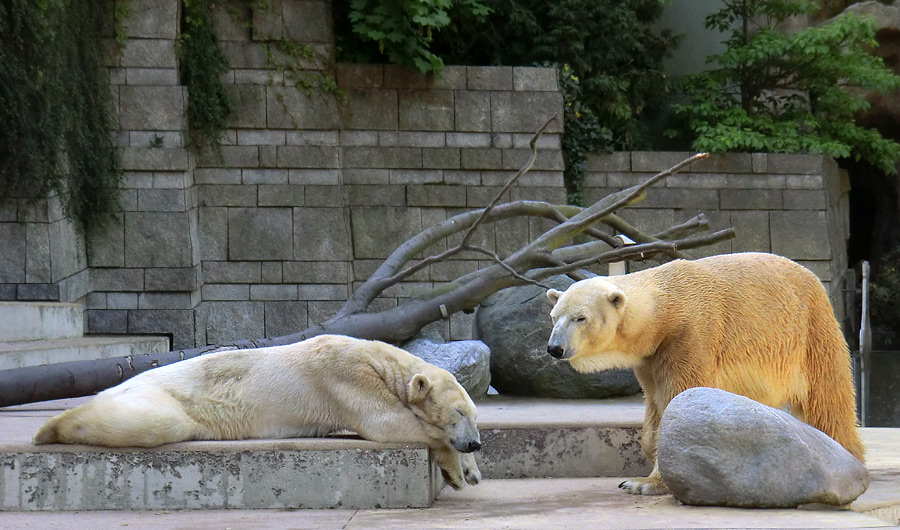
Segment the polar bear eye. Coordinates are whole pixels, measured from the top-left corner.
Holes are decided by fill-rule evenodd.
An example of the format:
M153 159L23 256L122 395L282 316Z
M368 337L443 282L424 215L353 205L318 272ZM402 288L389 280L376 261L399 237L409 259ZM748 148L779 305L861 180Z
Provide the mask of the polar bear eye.
M586 317L582 316L580 316L573 319L574 322L579 323L584 322L586 319Z

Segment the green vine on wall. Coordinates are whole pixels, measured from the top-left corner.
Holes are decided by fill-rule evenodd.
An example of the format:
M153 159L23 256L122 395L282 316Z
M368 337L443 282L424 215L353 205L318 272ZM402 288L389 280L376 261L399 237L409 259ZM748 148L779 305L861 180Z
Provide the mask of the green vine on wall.
M106 33L104 14L114 7L109 0L86 0L82 2L59 0L9 0L0 4L0 124L0 195L7 197L19 194L40 198L54 192L60 197L66 217L74 221L80 229L85 229L118 210L119 185L122 177L116 146L110 131L114 128L107 71L102 65L101 39Z

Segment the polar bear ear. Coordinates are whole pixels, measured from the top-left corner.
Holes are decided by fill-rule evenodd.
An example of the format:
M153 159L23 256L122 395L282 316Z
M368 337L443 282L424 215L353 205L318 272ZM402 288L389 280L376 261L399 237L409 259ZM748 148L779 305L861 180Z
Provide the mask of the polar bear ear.
M617 290L612 292L608 293L607 298L610 304L616 309L620 309L625 306L626 298L624 292Z
M559 298L563 293L555 289L551 288L546 293L548 300L554 305L556 304Z
M408 385L408 400L412 403L417 403L421 402L426 398L432 387L432 383L425 374L420 373L413 376Z

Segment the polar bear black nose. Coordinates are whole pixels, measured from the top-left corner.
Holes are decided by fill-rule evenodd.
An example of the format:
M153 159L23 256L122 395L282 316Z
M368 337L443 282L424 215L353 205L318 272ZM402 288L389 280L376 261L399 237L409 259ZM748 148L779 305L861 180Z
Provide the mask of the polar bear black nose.
M472 452L479 451L481 448L481 443L476 441L470 441L467 446L468 452Z
M557 345L548 345L547 350L549 354L555 358L559 359L563 357L564 350L561 346Z

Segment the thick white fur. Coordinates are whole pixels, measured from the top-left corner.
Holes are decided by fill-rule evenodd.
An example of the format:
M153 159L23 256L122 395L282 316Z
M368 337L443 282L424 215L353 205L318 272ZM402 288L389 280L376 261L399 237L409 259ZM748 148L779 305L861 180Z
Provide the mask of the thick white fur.
M671 399L686 389L701 386L725 389L777 408L789 406L793 414L832 437L861 461L865 452L857 431L855 397L848 350L825 290L815 275L805 268L785 258L763 253L738 253L690 261L678 260L638 273L579 281L563 292L551 290L546 294L554 306L551 312L554 326L548 346L579 371L588 372L613 368L633 368L644 391L646 407L642 444L647 456L655 462L660 417ZM621 486L632 493L649 494L666 492L657 467L648 478L627 481Z
M372 441L425 443L431 448L449 484L456 488L481 480L471 451L481 445L474 402L450 373L386 343L325 334L293 345L212 353L145 372L98 394L92 401L51 418L35 435L34 444L77 443L115 447L131 446L146 447L187 440L222 440L321 436L337 430L349 429Z

